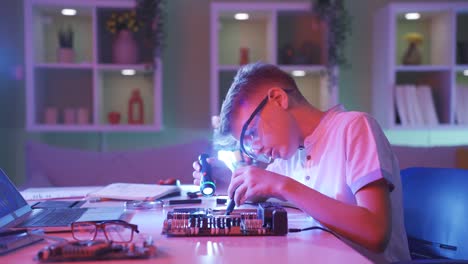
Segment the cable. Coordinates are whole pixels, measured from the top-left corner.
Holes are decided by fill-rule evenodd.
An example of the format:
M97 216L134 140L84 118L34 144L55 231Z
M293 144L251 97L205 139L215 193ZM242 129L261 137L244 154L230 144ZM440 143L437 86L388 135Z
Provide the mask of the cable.
M292 233L305 231L312 230L321 230L329 233L333 235L337 238L341 240L341 237L333 231L329 229L318 226L311 226L313 227L301 228L290 228L289 227L288 232Z

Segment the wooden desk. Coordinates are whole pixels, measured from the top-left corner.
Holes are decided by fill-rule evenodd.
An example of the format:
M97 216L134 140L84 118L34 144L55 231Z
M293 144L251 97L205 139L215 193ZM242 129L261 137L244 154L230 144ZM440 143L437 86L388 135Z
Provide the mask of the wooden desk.
M226 263L241 264L254 263L258 264L263 263L273 264L278 263L371 263L371 261L340 240L328 233L318 230L305 231L297 233L291 233L286 236L240 237L167 237L161 234L164 219L167 212L176 207L170 206L150 210L136 211L130 222L138 225L140 233L152 235L157 249L157 254L155 258L144 260L121 260L117 263ZM0 263L38 263L34 260L35 254L49 242L44 241L10 253L5 256L0 257ZM298 210L288 208L288 222L289 228L302 228L314 225L312 219ZM209 198L203 200L202 204L195 207L216 208L215 199ZM115 205L124 206L123 202L100 202L98 203L88 203L88 205L104 206ZM68 232L57 235L72 239ZM98 263L109 263L112 261L99 261ZM243 208L255 208L255 207L247 205ZM190 207L185 205L177 207Z

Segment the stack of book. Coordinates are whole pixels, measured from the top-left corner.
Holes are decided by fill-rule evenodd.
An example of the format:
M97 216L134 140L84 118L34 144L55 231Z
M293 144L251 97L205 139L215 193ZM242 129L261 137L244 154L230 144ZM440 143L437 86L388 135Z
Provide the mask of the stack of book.
M439 124L439 122L436 111L433 98L431 87L427 85L414 85L409 84L405 85L397 85L395 91L397 111L400 121L403 126L431 126Z
M456 106L455 110L457 123L461 125L468 125L468 85L458 85L456 92Z

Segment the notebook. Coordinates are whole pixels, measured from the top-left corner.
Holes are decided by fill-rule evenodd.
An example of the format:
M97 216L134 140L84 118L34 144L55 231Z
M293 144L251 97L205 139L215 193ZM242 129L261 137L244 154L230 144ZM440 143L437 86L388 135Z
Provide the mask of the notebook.
M70 231L72 223L76 221L91 221L114 220L123 219L128 216L123 207L109 207L87 208L76 207L56 208L32 208L26 201L12 182L2 169L0 169L0 231L8 229L42 229L46 232Z
M114 183L106 186L96 191L88 193L87 196L91 198L110 199L120 200L143 201L150 201L176 195L180 195L181 190L178 185L168 185L148 184L126 183Z

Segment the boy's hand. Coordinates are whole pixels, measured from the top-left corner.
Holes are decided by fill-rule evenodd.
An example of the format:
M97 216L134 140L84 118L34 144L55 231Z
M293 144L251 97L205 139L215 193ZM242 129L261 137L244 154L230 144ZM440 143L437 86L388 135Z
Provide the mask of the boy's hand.
M281 186L283 186L283 182L288 179L288 177L254 166L246 166L244 167L240 167L234 171L228 190L228 195L236 201L236 205L241 205L247 200L255 200L274 197L284 201L281 191Z

